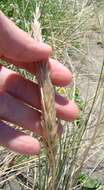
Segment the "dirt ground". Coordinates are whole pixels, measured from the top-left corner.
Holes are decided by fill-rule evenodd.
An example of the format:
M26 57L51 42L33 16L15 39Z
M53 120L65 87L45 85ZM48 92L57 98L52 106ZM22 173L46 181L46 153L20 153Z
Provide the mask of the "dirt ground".
M86 55L84 56L82 55L81 61L77 60L74 60L73 65L75 69L76 77L76 85L80 90L82 99L85 101L85 100L90 103L92 97L93 97L97 87L99 75L101 71L102 64L104 59L104 45L102 39L104 38L104 34L103 33L91 32L87 34L87 44L85 48ZM101 182L103 186L104 184L104 136L97 141L97 145L93 147L92 147L91 151L90 151L88 160L85 164L84 170L85 170L93 176L98 178ZM93 124L99 114L100 104L102 104L102 114L104 110L104 100L102 103L100 99L100 97L95 107L92 116L93 120ZM104 87L103 83L104 81L104 77L102 77L102 84L101 88L103 89ZM102 135L104 131L104 127L102 123L101 135ZM87 48L87 53L86 51Z

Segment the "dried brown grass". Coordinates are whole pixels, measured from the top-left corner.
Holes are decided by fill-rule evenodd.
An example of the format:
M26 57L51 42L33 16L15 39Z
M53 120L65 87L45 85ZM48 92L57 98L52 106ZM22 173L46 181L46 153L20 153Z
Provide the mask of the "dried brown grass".
M46 152L50 170L50 179L51 177L53 178L55 177L56 163L57 144L58 136L58 126L56 122L56 115L55 104L54 89L51 82L50 77L49 69L48 68L48 64L49 60L46 60L36 64L36 78L40 88L41 96L41 105L42 109L41 124L43 133L41 139L42 137L42 143L44 144ZM40 41L41 43L42 39L41 28L39 21L40 16L39 7L36 8L36 13L34 14L34 18L32 24L32 30L34 39ZM49 189L53 189L55 188L50 185L49 185ZM50 182L48 183L50 184ZM53 182L53 179L52 180Z

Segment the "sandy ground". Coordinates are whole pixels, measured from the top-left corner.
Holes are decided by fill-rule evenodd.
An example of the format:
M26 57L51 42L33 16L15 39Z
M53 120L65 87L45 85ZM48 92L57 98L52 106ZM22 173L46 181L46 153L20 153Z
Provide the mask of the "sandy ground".
M81 95L82 98L88 102L89 102L89 108L90 106L91 98L92 98L96 90L97 85L99 76L104 58L104 46L102 40L103 37L104 39L104 34L99 33L95 32L90 32L87 36L87 46L86 44L85 50L85 52L87 48L87 52L85 56L82 56L81 61L77 60L74 60L73 67L74 65L76 76L76 86L80 89ZM97 142L98 146L93 146L89 154L90 158L88 160L85 164L84 170L85 170L93 176L98 178L101 182L103 185L104 183L104 137L102 138L100 138ZM102 106L102 113L104 113L104 100L102 103L100 97L94 109L92 116L93 124L98 116L100 108L100 103ZM102 83L101 87L103 90L104 86L104 77L102 77ZM104 132L104 126L102 123L102 128L100 134L101 136Z

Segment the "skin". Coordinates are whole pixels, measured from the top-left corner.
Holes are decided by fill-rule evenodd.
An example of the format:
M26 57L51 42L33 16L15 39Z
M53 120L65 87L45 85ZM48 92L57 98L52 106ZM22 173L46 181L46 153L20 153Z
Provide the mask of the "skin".
M17 131L13 128L9 127L5 120L11 123L34 132L35 134L42 135L41 122L41 111L37 111L35 108L41 110L40 99L40 91L38 85L24 78L15 72L7 69L3 66L0 66L0 145L1 145L19 153L28 155L39 154L40 150L40 145L37 139L27 135L21 131ZM44 62L49 59L49 69L51 74L51 78L53 85L60 86L64 86L69 85L72 79L72 75L70 71L64 66L59 62L50 58L51 53L52 51L50 46L46 44L35 41L25 32L20 29L12 22L0 11L0 59L6 61L26 70L35 75L36 70L35 67L39 62ZM61 96L57 94L55 96L55 102L57 117L67 121L71 121L75 119L78 115L79 111L75 103L70 100L68 100Z

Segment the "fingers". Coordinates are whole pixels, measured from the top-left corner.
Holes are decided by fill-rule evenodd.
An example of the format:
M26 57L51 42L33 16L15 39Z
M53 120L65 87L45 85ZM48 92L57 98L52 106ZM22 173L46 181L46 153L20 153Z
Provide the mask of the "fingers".
M62 64L58 61L53 59L49 59L49 65L51 77L52 83L57 86L65 86L70 84L72 80L72 75L70 71Z
M37 42L30 37L29 34L28 34L20 29L11 21L2 13L0 11L0 54L6 58L11 59L18 62L23 62L27 63L32 62L37 62L43 60L47 60L50 55L51 51L51 47L43 43Z
M37 63L42 60L47 60L49 57L51 52L51 48L47 45L43 43L40 43L35 41L26 33L20 29L3 14L1 14L0 19L1 28L0 33L0 52L2 59L4 59L17 66L25 69L34 74L35 74L35 64L39 64ZM50 59L50 63L49 66L51 70L51 76L52 80L55 85L59 85L61 86L66 85L70 82L71 78L71 74L68 70L68 69L63 66L57 61Z
M15 72L8 69L2 66L0 70L0 89L1 89L11 95L16 97L16 98L21 100L26 103L32 106L37 108L38 110L40 107L40 92L39 88L37 84L30 81L24 78L20 75Z
M58 117L63 120L68 121L72 121L78 117L79 115L79 110L75 103L73 101L69 100L68 100L65 98L57 94L56 94L55 98L56 102L56 111L57 117Z
M39 63L38 62L42 61L42 63L46 63L46 60L48 60L51 53L51 49L50 46L46 45L46 44L35 41L25 32L20 29L2 13L0 11L0 57L5 60L21 68L23 68L32 73L35 74L35 65ZM54 85L64 86L68 84L69 84L70 81L72 76L68 69L63 66L57 61L50 59L49 68L50 66L51 72L51 77Z
M40 100L40 90L37 84L34 83L30 81L25 79L19 75L14 72L9 70L4 67L2 67L0 73L0 88L13 96L14 96L18 99L19 99L29 105L38 109L41 109ZM58 117L61 119L71 121L77 117L79 112L77 107L74 102L66 100L65 98L59 95L56 95L55 98L56 102L55 106L56 106L57 117Z
M68 85L71 81L72 79L72 75L70 71L63 65L59 62L53 59L49 59L49 64L50 76L53 84L59 86L64 86ZM2 59L15 65L21 68L25 69L30 72L30 73L35 74L36 70L35 65L38 63L34 64L36 63L26 63L14 61L13 60L2 57Z
M2 109L0 109L0 119L11 122L12 123L22 127L26 129L28 129L38 134L40 134L41 129L40 122L40 118L41 114L33 108L29 107L25 104L19 100L13 97L5 92L0 90L0 105Z
M5 122L0 121L0 145L1 145L10 149L11 150L19 153L22 154L30 155L39 154L40 150L40 145L38 141L39 140L37 140L32 137L28 136L23 133L19 131L14 130L16 129L11 128L4 123Z

